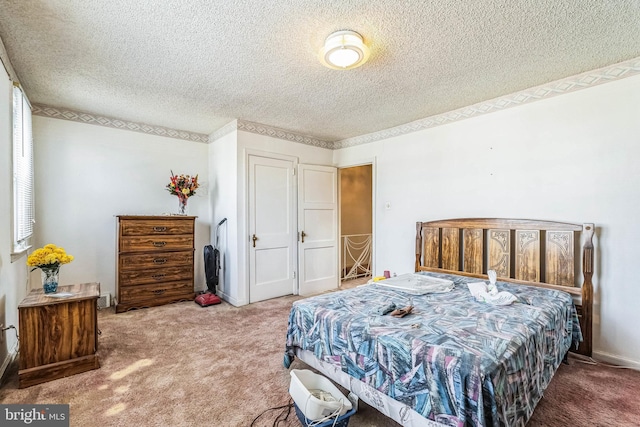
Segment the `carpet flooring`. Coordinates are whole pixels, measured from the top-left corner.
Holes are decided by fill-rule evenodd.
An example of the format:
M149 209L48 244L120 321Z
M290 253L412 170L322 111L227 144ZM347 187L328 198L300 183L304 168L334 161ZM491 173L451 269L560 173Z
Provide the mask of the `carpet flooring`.
M253 420L268 409L288 404L289 371L282 366L285 334L291 303L300 297L288 296L237 308L225 303L203 309L191 301L117 314L112 309L99 311L99 345L100 369L22 389L17 388L17 361L11 364L0 387L0 403L66 403L70 405L70 426L250 426ZM571 359L570 364L561 366L528 426L610 426L637 425L640 421L640 401L636 395L640 372L583 364ZM398 425L361 401L360 409L350 420L349 427L382 427ZM259 417L254 426L272 426L280 411L270 411ZM278 424L282 427L300 425L293 411L287 420ZM305 363L296 360L291 368L306 369Z

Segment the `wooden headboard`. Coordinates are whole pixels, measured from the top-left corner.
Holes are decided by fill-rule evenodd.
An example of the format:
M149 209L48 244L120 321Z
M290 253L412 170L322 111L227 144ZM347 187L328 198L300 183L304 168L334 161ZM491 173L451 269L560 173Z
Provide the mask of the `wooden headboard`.
M488 270L496 270L499 280L561 290L580 298L580 302L576 304L584 340L576 352L590 357L592 353L593 259L593 244L594 224L575 224L547 221L510 219L471 218L467 219L451 219L416 223L416 248L415 271L429 271L485 278ZM583 278L582 283L576 283L581 270ZM582 253L582 264L577 256L576 252Z

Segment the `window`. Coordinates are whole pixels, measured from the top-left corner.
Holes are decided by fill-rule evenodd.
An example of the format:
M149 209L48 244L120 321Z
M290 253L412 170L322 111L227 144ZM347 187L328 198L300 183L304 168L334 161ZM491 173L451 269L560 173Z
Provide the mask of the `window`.
M14 230L13 235L13 253L24 252L29 246L29 242L34 230L34 180L33 157L32 122L30 105L28 100L19 85L14 83L13 92L13 213Z

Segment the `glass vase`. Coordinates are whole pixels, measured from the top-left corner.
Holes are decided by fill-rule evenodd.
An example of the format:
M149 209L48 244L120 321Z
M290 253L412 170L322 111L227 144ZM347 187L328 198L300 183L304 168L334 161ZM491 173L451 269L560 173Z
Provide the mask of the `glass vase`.
M179 202L178 207L178 215L187 215L187 202L188 198L184 197L178 197Z
M57 290L59 278L59 265L54 267L41 267L41 273L43 288L45 294L51 293L55 293Z

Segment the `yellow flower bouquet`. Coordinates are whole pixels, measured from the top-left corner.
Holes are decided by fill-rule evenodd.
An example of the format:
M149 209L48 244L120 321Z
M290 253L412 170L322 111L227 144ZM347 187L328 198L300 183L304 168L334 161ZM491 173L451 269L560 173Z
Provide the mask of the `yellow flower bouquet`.
M27 259L27 265L33 267L32 271L38 268L42 269L42 276L44 291L46 293L57 292L59 269L62 264L70 263L75 258L71 255L67 254L64 248L52 244L48 244L43 247L35 250Z

